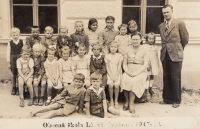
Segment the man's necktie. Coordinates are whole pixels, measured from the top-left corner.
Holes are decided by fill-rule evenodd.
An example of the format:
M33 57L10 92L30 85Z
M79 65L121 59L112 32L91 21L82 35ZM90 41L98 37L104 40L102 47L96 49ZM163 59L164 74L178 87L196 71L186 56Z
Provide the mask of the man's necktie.
M165 32L165 36L167 36L169 32L169 24L170 23L166 22L166 27Z

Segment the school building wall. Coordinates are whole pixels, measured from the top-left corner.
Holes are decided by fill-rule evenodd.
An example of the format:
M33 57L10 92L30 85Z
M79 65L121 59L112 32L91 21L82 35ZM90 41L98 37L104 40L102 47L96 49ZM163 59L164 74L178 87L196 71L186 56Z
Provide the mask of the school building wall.
M184 51L184 57L182 75L183 84L181 85L191 88L197 88L197 84L200 84L200 79L196 78L200 76L200 57L199 59L200 51L200 31L199 27L200 19L200 0L168 0L170 5L171 3L174 8L173 16L176 18L179 18L185 21L190 37L189 43L186 47ZM93 17L98 19L99 24L99 28L102 29L105 27L105 17L109 15L113 15L116 19L115 24L115 29L121 23L122 19L122 0L60 0L60 26L64 25L68 27L69 31L69 34L74 32L74 21L80 20L84 22L85 29L87 28L88 20ZM6 47L7 43L10 39L11 20L10 11L10 4L9 0L0 0L0 58L6 58ZM162 80L162 66L160 63L160 73L157 80L159 81ZM160 37L157 37L157 44L160 49ZM25 39L27 35L23 35L19 38ZM157 84L157 82L154 83Z

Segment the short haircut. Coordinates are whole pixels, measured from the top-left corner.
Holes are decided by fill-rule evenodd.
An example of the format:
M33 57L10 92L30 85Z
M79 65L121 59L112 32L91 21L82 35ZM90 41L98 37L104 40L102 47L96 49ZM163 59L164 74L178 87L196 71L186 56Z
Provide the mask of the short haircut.
M48 31L49 31L53 33L54 29L50 26L46 26L48 27L45 27L45 32Z
M93 18L91 18L88 23L88 29L91 30L91 25L95 23L96 21L98 23L97 19Z
M90 80L102 80L102 76L99 72L95 72L90 75Z
M33 50L37 50L41 51L42 49L42 45L37 43L35 43L32 48Z
M131 35L131 40L133 36L139 36L141 40L140 45L143 45L142 36L140 33L136 33L138 34Z
M81 42L80 44L79 42L79 45L77 49L79 49L81 47L85 47L86 50L86 45L85 44Z
M167 8L168 7L172 9L170 10L173 10L173 6L168 4L166 5L165 5L161 8L164 9L162 8Z
M97 44L94 44L92 47L92 52L94 48L99 48L99 49L101 53L102 49L101 45Z
M112 16L108 16L104 19L106 20L104 21L111 20L115 21L115 18Z
M151 32L147 34L145 40L146 38L147 43L148 41L148 39L150 35L153 36L154 36L154 44L156 40L156 38L155 33Z
M22 49L21 50L21 54L24 53L29 53L30 55L31 52L31 50L30 46L26 45L23 45Z
M123 27L128 28L127 24L123 24L125 23L122 24L118 26L118 30L120 30L122 26Z
M20 29L15 27L10 30L10 35L12 35L14 33L19 33L20 35Z
M85 77L82 73L78 73L75 75L73 80L76 80L74 79L79 80L81 80L79 81L85 82Z
M37 29L40 33L40 28L37 26L32 26L31 29L32 32L34 28L35 31Z
M51 51L52 53L53 51L55 55L56 50L53 46L52 48L47 48L47 54Z
M138 30L138 26L135 20L130 20L128 23L128 29L129 27L129 26L133 24L136 28L136 30ZM128 31L130 34L129 28Z
M66 26L62 26L59 28L59 32L62 30L66 30L68 34L68 28Z
M61 53L65 52L69 52L69 54L71 50L70 49L68 46L63 46L61 49Z

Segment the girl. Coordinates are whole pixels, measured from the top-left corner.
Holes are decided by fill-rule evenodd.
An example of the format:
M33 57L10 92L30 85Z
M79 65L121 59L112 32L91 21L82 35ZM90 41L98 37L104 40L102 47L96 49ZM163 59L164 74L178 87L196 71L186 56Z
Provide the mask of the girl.
M32 48L33 50L33 55L32 57L34 61L34 65L33 82L33 86L35 95L34 104L36 107L37 105L42 106L43 104L44 94L46 85L46 81L43 81L44 76L43 76L45 73L44 67L44 63L46 59L42 56L41 57L42 45L40 44L34 44ZM41 97L39 97L39 86L38 86L41 81Z
M128 47L131 43L131 39L130 35L127 35L127 25L125 24L121 24L118 28L120 32L120 35L118 35L115 37L115 41L119 42L118 43L118 52L122 54L123 55L125 55L126 51L127 53Z
M90 57L87 55L85 55L86 51L86 46L84 45L86 44L80 43L78 47L77 53L78 51L78 53L79 54L74 57L72 57L72 58L74 65L76 73L82 73L86 78L85 83L87 89L90 85L90 81L89 83L90 77Z
M79 43L83 43L86 47L85 50L87 54L89 50L89 41L88 34L87 36L84 32L84 26L82 21L77 21L76 20L75 25L76 32L70 35L71 39L72 37L72 41L74 48L74 54L72 55L76 55L78 54L77 50L79 45Z
M149 95L148 96L149 92L152 98L151 100L154 100L155 98L155 94L152 89L152 87L154 79L155 76L158 75L159 59L158 54L158 50L155 44L156 37L154 33L152 32L151 32L147 34L146 39L146 43L145 47L147 48L147 51L149 51L149 64L147 69L148 73L148 81L146 90L145 94L146 93L148 97Z
M73 63L71 57L69 57L70 53L70 50L68 46L63 46L62 50L61 48L62 59L61 57L58 61L59 65L60 78L62 83L64 87L66 87L72 83L73 82L73 78L75 74Z
M115 105L115 108L118 108L118 101L119 89L121 77L122 71L121 64L122 66L123 57L120 53L116 53L118 48L118 45L116 41L115 41L111 42L111 43L109 47L110 53L106 55L105 54L105 59L107 71L107 83L109 86L109 91L110 103L111 105ZM115 95L115 103L113 103L113 89L115 89L114 93Z
M141 35L140 31L139 33L138 31L138 27L137 23L133 20L130 20L128 23L128 35L132 35L130 36L140 34ZM141 41L141 43L142 43L142 42Z
M106 27L105 28L101 33L99 37L99 42L101 46L102 44L102 53L105 54L103 55L108 54L108 47L110 44L115 38L119 33L118 31L114 29L115 18L112 16L107 16L105 20L106 24Z
M23 40L19 39L20 34L20 30L17 28L12 28L10 34L12 38L11 42L10 40L7 46L7 59L8 65L11 70L12 74L12 90L11 95L19 95L19 91L17 85L16 86L17 77L18 73L16 65L16 60L20 57L20 53L24 43L23 44Z
M92 51L92 47L93 45L98 43L100 32L98 28L98 22L95 18L91 18L88 23L88 29L86 29L85 33L88 35L89 39L89 53L87 54L92 55L93 54Z
M33 81L33 75L34 69L33 71L34 63L33 59L30 58L30 54L31 50L30 47L26 46L23 46L21 53L21 58L17 59L17 66L19 75L18 76L18 81L20 97L20 102L19 106L22 107L26 106L25 105L24 100L24 94L23 96L24 90L24 84L26 84L28 88L30 95L30 100L28 104L28 106L32 106L33 104L33 96L34 98L33 89L32 83Z
M45 62L44 61L44 66L46 74L47 80L47 94L48 98L46 102L45 101L45 106L49 105L51 101L52 92L52 88L53 86L56 90L57 88L57 93L59 93L61 91L62 87L61 80L60 82L59 75L59 66L58 62L55 58L55 54L56 50L53 48L48 48L47 51L47 58Z
M100 73L99 72L95 72L91 74L91 84L92 84L90 88L88 89L87 89L85 97L86 105L86 113L87 117L91 117L90 114L101 117L101 118L112 117L116 117L116 115L122 116L126 116L129 117L133 116L132 114L125 111L120 110L116 109L111 105L107 103L106 97L104 89L100 87L101 81L102 81L102 77Z

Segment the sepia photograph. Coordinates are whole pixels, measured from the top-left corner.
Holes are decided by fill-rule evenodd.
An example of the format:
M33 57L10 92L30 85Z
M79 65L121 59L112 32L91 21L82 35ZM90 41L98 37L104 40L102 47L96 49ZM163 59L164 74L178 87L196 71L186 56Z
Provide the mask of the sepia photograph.
M200 129L200 31L199 27L200 19L200 0L0 0L0 112L0 129L42 129L51 128L58 129L62 128L85 129L89 128L96 129L130 129L135 128L156 129Z

